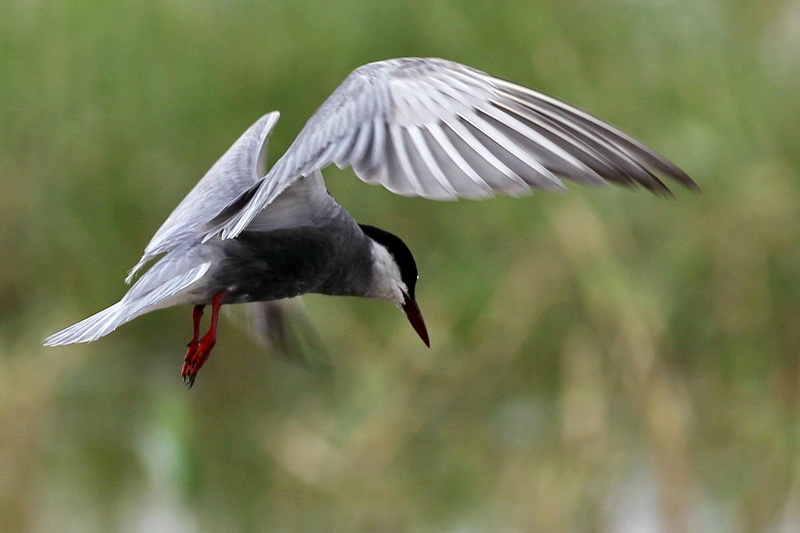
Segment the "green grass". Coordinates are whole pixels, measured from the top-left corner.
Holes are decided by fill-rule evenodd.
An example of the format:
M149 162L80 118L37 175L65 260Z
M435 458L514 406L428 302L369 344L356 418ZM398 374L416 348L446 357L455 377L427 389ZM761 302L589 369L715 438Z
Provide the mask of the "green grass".
M0 325L0 530L15 531L622 531L640 518L670 532L794 530L800 510L799 396L800 312L800 91L800 9L791 1L556 2L374 2L160 1L128 2L7 0L0 8ZM190 329L190 309L170 309L142 317L95 344L53 349L40 347L43 337L117 300L125 290L122 279L156 228L200 176L246 127L265 112L278 108L283 115L271 142L272 161L285 149L310 115L352 68L369 61L408 54L450 58L556 95L622 127L686 168L704 191L664 201L640 191L570 188L570 195L445 204L402 198L358 182L349 171L326 171L331 193L360 220L400 234L415 253L421 274L417 292L434 347L427 351L400 314L386 303L310 296L307 305L333 356L333 372L311 373L268 357L228 322L223 323L218 346L191 392L182 387L178 370Z

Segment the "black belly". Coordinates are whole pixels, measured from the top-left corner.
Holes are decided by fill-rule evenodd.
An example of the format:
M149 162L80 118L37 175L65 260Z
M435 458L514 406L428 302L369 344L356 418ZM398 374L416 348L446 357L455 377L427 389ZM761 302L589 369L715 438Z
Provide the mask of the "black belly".
M229 303L273 300L292 297L307 293L340 294L354 294L358 292L359 278L364 281L369 275L369 250L362 236L332 232L323 227L304 227L268 232L244 232L235 239L226 242L225 258L219 268L215 285L227 288L230 292L226 299Z

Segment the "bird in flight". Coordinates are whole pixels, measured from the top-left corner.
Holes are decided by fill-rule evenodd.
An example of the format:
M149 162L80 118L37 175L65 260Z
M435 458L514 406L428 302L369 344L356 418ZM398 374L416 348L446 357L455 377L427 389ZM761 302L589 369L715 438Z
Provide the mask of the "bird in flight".
M358 178L401 195L440 200L489 198L496 193L520 196L535 189L561 191L564 179L596 186L607 182L641 187L660 195L670 194L663 177L690 188L697 186L684 171L634 138L591 115L557 99L455 62L432 58L399 58L371 63L355 69L312 116L283 156L267 171L266 164L267 140L280 115L271 111L253 124L206 173L156 232L126 280L129 284L146 264L161 256L133 285L118 303L45 339L45 345L54 346L94 341L142 314L177 305L193 305L193 332L180 374L190 388L216 342L220 306L254 301L267 315L280 316L283 305L304 294L348 295L387 300L401 308L424 343L430 347L427 329L414 295L418 273L412 253L400 238L384 230L359 223L328 194L320 171L332 163L341 168L351 167ZM205 306L211 305L210 326L201 338L201 320Z

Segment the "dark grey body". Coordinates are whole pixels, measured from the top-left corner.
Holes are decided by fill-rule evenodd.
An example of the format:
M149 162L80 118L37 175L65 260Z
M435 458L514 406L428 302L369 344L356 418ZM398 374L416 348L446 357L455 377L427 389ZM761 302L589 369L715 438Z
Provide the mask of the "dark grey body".
M348 224L344 220L336 221L335 232L330 225L318 226L308 226L264 232L244 232L235 239L223 241L224 258L214 273L210 285L229 290L225 303L237 303L274 300L293 297L308 293L316 293L330 295L363 295L371 280L372 272L369 240L354 222Z

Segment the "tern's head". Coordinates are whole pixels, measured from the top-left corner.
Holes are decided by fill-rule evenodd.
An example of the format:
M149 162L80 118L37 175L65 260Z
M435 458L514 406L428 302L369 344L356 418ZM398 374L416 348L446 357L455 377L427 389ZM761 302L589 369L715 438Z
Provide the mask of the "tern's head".
M430 346L427 330L421 313L415 299L415 289L418 276L417 266L410 250L400 238L384 230L369 225L360 225L361 229L372 241L372 260L373 264L371 290L369 296L385 299L395 304L403 310L412 326L426 345Z

